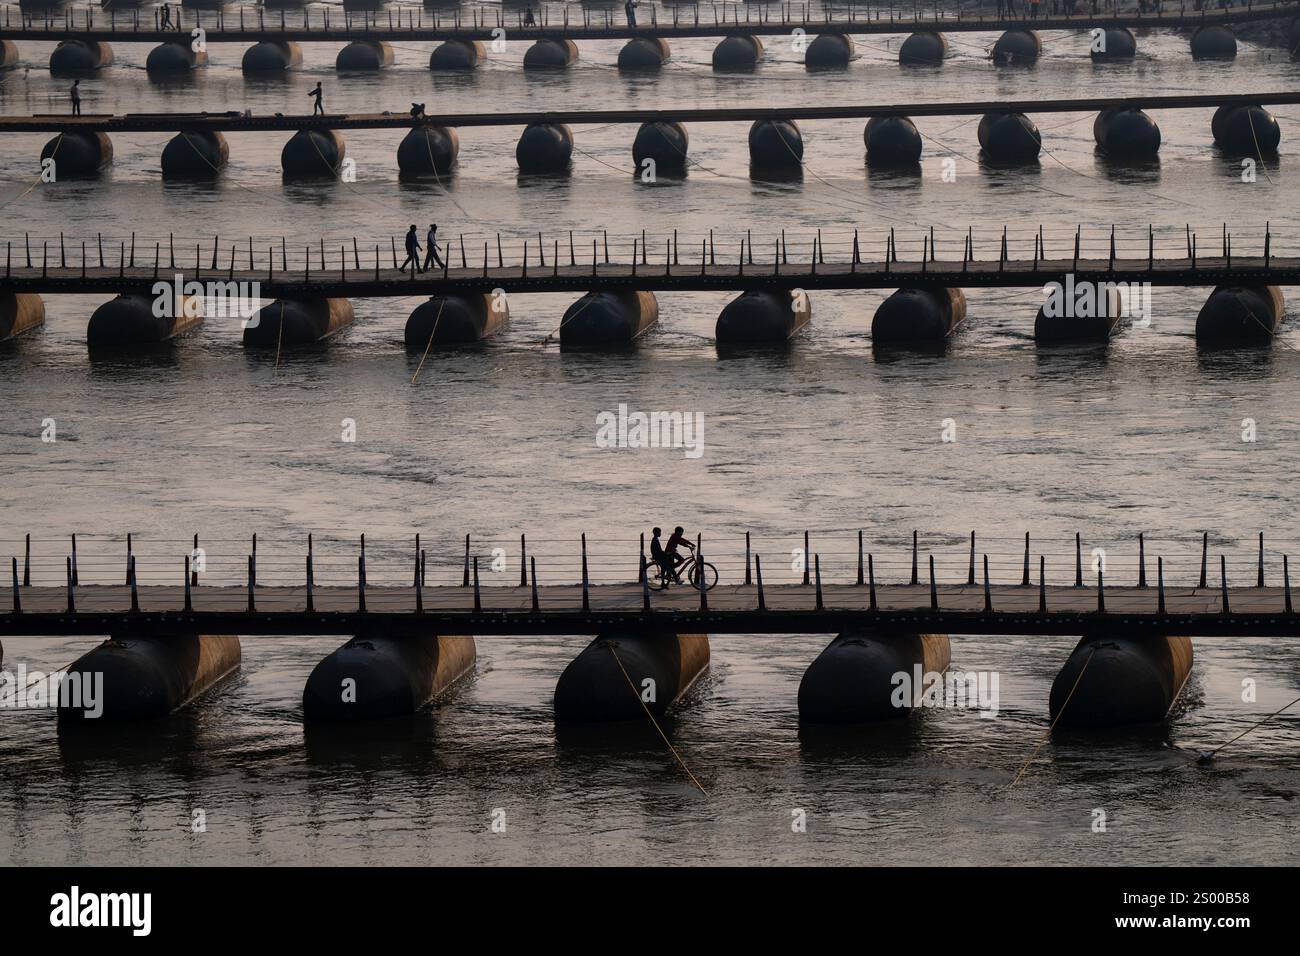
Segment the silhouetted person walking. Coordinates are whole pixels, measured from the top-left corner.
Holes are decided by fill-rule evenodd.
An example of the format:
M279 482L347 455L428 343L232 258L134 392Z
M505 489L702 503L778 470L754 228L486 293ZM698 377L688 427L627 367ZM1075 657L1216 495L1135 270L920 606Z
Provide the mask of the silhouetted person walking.
M419 271L423 271L420 267L420 244L418 240L416 224L411 224L405 238L406 257L399 270L404 273L408 262L412 268L412 275Z
M536 26L536 22L531 5L526 7L523 23L524 26Z
M624 7L628 26L632 28L637 28L636 15L637 0L625 0Z
M79 79L73 81L74 82L70 90L70 96L72 111L72 115L81 115L81 99L79 89Z
M321 82L318 81L314 89L308 95L314 98L314 104L313 115L324 115L323 104L323 92Z
M428 271L434 263L440 268L445 268L445 264L440 255L437 234L437 225L431 222L426 238L426 253L422 271Z
M160 29L166 30L171 28L171 10L169 4L164 2L160 8Z

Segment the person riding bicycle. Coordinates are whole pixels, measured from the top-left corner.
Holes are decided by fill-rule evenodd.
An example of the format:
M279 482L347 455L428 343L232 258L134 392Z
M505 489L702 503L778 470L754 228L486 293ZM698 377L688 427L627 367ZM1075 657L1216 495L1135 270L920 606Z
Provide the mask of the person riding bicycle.
M685 558L677 552L678 547L683 545L693 553L696 548L685 538L684 530L681 526L677 526L669 540L665 549L665 554L672 563L671 571L672 579L677 583L683 583L676 569L685 562Z
M660 540L661 530L658 526L652 529L652 537L650 545L651 559L661 570L663 578L666 582L672 579L675 575L675 565L666 553Z

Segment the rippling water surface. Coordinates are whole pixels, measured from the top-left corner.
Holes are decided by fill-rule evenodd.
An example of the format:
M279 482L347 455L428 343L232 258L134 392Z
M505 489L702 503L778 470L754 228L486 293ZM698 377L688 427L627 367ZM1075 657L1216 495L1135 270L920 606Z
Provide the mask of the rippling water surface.
M1150 327L1129 329L1106 348L1040 352L1030 338L1038 290L970 290L970 319L943 356L875 355L868 330L882 292L815 292L812 325L787 354L719 357L711 336L724 295L663 293L660 325L631 356L562 355L548 338L571 297L515 295L510 328L483 350L430 357L422 370L400 347L411 300L356 300L357 324L323 350L271 358L244 353L235 320L214 320L154 361L89 361L84 327L98 297L50 296L46 327L0 352L0 427L5 551L33 532L41 578L57 581L67 533L83 534L84 574L117 580L123 534L134 531L146 577L170 580L195 531L213 552L214 576L236 580L249 535L258 532L272 581L297 573L307 531L318 533L341 581L357 534L369 535L377 576L403 574L411 535L420 530L436 574L452 579L465 532L484 554L526 532L548 575L573 579L578 536L586 531L611 578L629 575L639 534L655 523L701 531L733 577L746 530L782 577L806 527L835 581L851 575L859 527L889 574L901 574L914 527L950 577L964 574L963 536L975 528L1002 574L1017 574L1016 537L1030 530L1056 577L1072 572L1074 531L1130 563L1138 531L1184 581L1194 575L1203 528L1246 576L1257 530L1269 531L1268 573L1276 578L1294 512L1299 338L1289 323L1271 353L1198 354L1191 332L1206 290L1155 290ZM800 674L831 636L715 636L711 671L676 714L669 733L709 796L688 784L649 725L590 740L557 735L550 704L556 679L586 638L480 638L477 674L433 710L352 736L303 734L300 691L336 637L246 638L240 675L162 726L125 730L93 743L59 740L51 714L0 710L0 858L19 863L773 862L1014 863L1296 862L1299 718L1291 711L1252 733L1207 768L1191 760L1297 696L1299 651L1286 639L1198 639L1192 681L1167 726L1097 739L1054 738L1013 790L1007 787L1046 729L1048 688L1073 643L1060 637L953 637L954 666L1001 673L1000 716L936 709L894 726L835 736L799 730L795 703ZM0 144L4 239L137 235L137 243L287 236L290 243L373 244L430 219L480 252L485 236L679 234L684 250L714 230L720 254L733 258L746 227L765 239L786 229L793 259L824 229L829 254L843 254L854 227L876 257L891 226L910 249L934 225L941 257L973 226L991 254L1002 223L1027 252L1038 224L1062 252L1080 223L1100 254L1111 223L1139 249L1149 222L1176 255L1185 222L1213 249L1226 220L1242 253L1259 246L1265 222L1300 248L1300 212L1291 183L1300 110L1282 107L1283 154L1251 183L1211 147L1208 110L1156 112L1165 139L1158 166L1115 170L1094 155L1090 113L1035 116L1048 150L1032 169L982 169L972 117L925 118L926 154L919 177L867 173L859 123L805 123L807 169L801 183L751 182L742 123L692 126L688 178L646 186L631 173L631 127L578 128L574 174L566 180L520 178L512 155L518 129L463 129L459 167L445 185L397 182L397 131L347 132L356 183L282 183L277 158L285 134L232 134L230 169L211 187L160 183L161 135L115 135L116 162L101 180L32 189L43 136L7 135ZM1143 33L1134 64L1093 66L1082 34L1049 33L1036 69L996 70L982 58L994 35L959 34L942 69L900 70L896 38L863 38L848 72L808 76L788 41L774 38L756 76L714 76L708 40L673 42L673 63L658 77L619 76L616 43L581 43L582 57L565 75L524 76L518 43L467 78L430 75L427 44L397 44L397 67L379 76L337 76L334 44L304 46L304 70L278 82L244 80L237 46L213 46L210 65L183 83L151 83L143 69L147 46L118 44L115 66L83 84L86 113L248 108L257 113L305 111L309 87L323 80L328 111L521 109L861 103L1291 89L1300 69L1279 50L1244 42L1233 64L1192 63L1182 34ZM596 448L595 416L619 405L704 413L705 455ZM63 111L67 84L44 69L51 44L21 44L27 69L0 75L0 113ZM93 646L91 638L6 640L5 664L54 669ZM794 808L809 813L807 834L790 832ZM506 810L506 835L488 829L494 808ZM190 833L193 809L206 810L207 833ZM357 442L339 441L342 419L356 421ZM58 441L39 441L45 418L57 421ZM1241 701L1244 679L1257 681L1258 700ZM955 159L956 181L942 181L942 158ZM1242 442L1243 419L1254 420L1259 440ZM1092 832L1096 808L1107 812L1107 833ZM958 441L939 440L949 418Z

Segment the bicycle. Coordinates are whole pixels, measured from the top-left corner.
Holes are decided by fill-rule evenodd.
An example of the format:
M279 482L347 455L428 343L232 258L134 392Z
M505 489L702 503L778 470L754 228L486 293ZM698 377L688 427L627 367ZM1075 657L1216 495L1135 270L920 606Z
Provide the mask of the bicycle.
M677 576L686 575L686 580L693 589L700 590L702 578L705 590L712 590L718 584L718 572L715 566L708 562L701 562L692 552L676 570ZM674 583L672 574L666 573L662 567L656 563L647 564L646 574L648 588L659 592L668 587L670 583Z

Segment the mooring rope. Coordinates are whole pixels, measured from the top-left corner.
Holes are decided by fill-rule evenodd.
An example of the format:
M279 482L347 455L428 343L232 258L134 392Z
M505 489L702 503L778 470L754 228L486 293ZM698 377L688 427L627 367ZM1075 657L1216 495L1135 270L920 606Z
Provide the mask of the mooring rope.
M10 205L23 199L33 191L43 181L43 172L37 174L36 180L25 190L21 194L6 202L0 205L0 209L3 209ZM53 159L55 158L64 138L64 132L59 132L56 138L55 146L49 158Z
M1055 727L1065 712L1093 656L1098 648L1094 645L1085 661L1061 708L1045 733L1006 789L1009 790L1016 785L1038 754L1042 747L1050 737Z
M416 127L422 132L431 171L438 187L444 196L461 214L467 222L472 221L474 217L452 196L449 190L441 181L436 162L434 158L429 140L429 126ZM447 254L450 259L450 246ZM452 135L458 135L453 131Z
M284 310L285 308L283 299L281 299L276 355L275 359L274 368L279 369L284 326Z
M661 737L681 768L701 793L707 796L707 792L687 766L676 749L675 749L650 711L641 695L637 690L620 659L611 641L604 645L609 649L625 678L630 689L640 704L647 717Z
M447 300L445 296L440 301L439 306L424 353L411 380L411 385L415 384L431 349L443 309Z
M297 208L298 204L282 195L264 191L248 185L226 172L222 174L222 169L213 163L198 148L190 138L187 132L181 130L180 134L200 159L210 167L213 171L223 175L223 182L229 182L239 188L260 196Z
M56 670L48 673L43 677L39 677L34 679L24 686L21 690L21 696L25 697L28 690L43 680L65 671L72 666L75 661L64 665ZM6 704L20 696L20 692L15 689L8 696L0 701L0 705Z
M1258 140L1254 124L1253 115L1250 111L1250 107L1247 105L1246 110L1260 168L1262 168L1265 176L1271 186L1274 184L1268 173L1266 166Z
M587 301L583 306L566 319L562 319L561 324L552 332L547 335L541 342L537 344L536 348L543 348L557 335L562 331L563 327L573 320L595 301L593 297Z
M796 154L785 137L778 132L778 139L798 164L824 186L832 191L849 197L849 201L856 205L866 208L876 207L891 208L889 203L874 201L861 196L848 189L835 185L821 176L801 157ZM906 224L924 228L924 224L917 220L911 220L904 218L885 215L878 212L879 217L884 220ZM954 226L943 224L940 228L955 230ZM744 177L732 177L739 179Z
M1210 751L1204 752L1198 755L1196 762L1209 763L1219 752L1238 740L1250 733L1269 720L1285 711L1300 702L1299 696L1281 708L1268 715L1220 746Z

